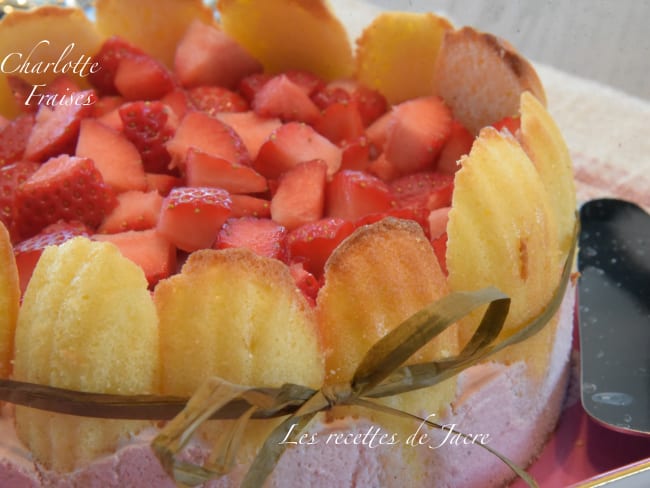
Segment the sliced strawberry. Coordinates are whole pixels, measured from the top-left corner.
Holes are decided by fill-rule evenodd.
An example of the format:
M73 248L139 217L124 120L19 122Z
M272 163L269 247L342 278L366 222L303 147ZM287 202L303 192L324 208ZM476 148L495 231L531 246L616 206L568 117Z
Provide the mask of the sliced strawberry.
M273 76L272 74L258 72L249 75L243 78L238 84L237 91L246 99L249 104L252 104L254 98L257 93Z
M320 115L320 111L302 87L290 80L287 75L282 74L274 77L262 86L253 99L252 106L255 112L261 116L270 117L276 117L286 122L291 121L298 121L308 123L312 123L318 119Z
M270 205L270 201L265 199L247 195L231 194L232 206L232 217L246 217L271 218Z
M400 173L399 169L390 161L386 157L383 153L376 158L370 161L367 167L367 172L381 179L382 181L389 182L399 177ZM370 149L372 152L372 145Z
M444 274L448 276L448 271L446 263L446 256L447 242L448 236L446 232L431 241L432 246L441 268Z
M43 104L37 112L35 122L25 148L24 159L36 161L43 161L49 158L61 154L72 154L79 131L81 120L92 115L93 111L92 105L96 97L92 90L76 93L75 96L81 102L68 105L56 105L52 107Z
M356 89L353 91L352 98L357 104L364 126L368 127L388 111L388 105L387 101L383 95L377 91L359 84Z
M199 249L210 248L223 224L230 215L232 202L229 193L223 189L200 187L180 187L172 190L164 200L157 228L161 235L166 238L178 248L187 252L192 252Z
M133 143L138 150L142 158L142 163L145 171L156 173L170 173L169 165L171 161L171 157L165 146L175 133L178 123L175 114L165 105L159 101L148 102L138 101L124 104L119 109L119 114L123 124L123 132L127 139Z
M22 114L15 118L0 130L0 168L7 165L22 159L29 139L32 128L35 122L34 114Z
M343 170L335 174L327 186L326 207L326 216L331 217L337 217L345 220L354 221L368 214L386 212L395 205L394 198L389 187L380 179L361 171Z
M338 103L347 103L351 102L351 95L349 91L342 87L331 84L330 84L316 91L311 97L317 107L323 110L332 105Z
M183 186L183 179L172 175L153 173L145 173L147 183L147 187L146 191L156 191L163 196L167 196L174 187Z
M124 129L124 124L120 115L119 107L95 119L100 122L104 125L111 128L117 132L122 133Z
M217 118L231 127L241 138L248 151L251 159L255 159L261 146L269 137L273 131L279 128L282 124L280 120L276 118L261 117L251 110L246 112L225 112L218 114Z
M513 117L507 116L493 124L492 123L493 127L499 131L506 129L514 136L520 128L520 117Z
M270 219L250 217L243 217L241 218L231 218L227 220L219 232L213 247L216 249L221 249L242 247L250 249L257 254L268 257L281 260L286 260L286 253L285 242L287 231L285 227Z
M173 111L178 121L182 120L187 113L196 109L192 103L186 90L180 88L176 88L162 97L160 100L163 104L167 106Z
M244 98L235 92L219 86L199 86L189 90L188 94L190 101L196 109L204 112L209 115L214 116L222 112L244 112L249 110L248 104Z
M175 87L171 74L161 62L146 54L139 55L129 55L122 58L119 63L115 74L114 83L118 93L128 100L155 100L160 98L172 91Z
M333 175L339 168L341 164L342 153L341 149L319 134L308 125L296 122L290 122L278 128L261 147L253 165L256 170L268 178L277 178L284 172L302 162L318 159L323 159L328 167L328 176Z
M430 211L439 208L450 206L453 192L453 188L454 176L430 171L417 173L402 177L390 183L390 187L395 197L400 208L407 208L413 210L418 216L418 221L427 221ZM429 224L425 224L427 228Z
M0 219L9 231L13 241L18 237L14 228L14 220L13 216L14 200L17 188L33 174L40 166L37 162L19 161L0 168Z
M323 216L325 197L325 190L327 175L327 164L318 158L298 165L286 172L280 177L277 189L271 201L271 215L274 220L291 230L310 222L320 220Z
M174 60L174 70L184 88L205 85L216 85L234 89L242 78L252 73L262 71L262 65L254 58L238 43L223 31L213 26L204 24L195 19L190 25L177 47Z
M202 186L222 188L232 193L255 193L267 191L268 186L266 178L261 175L249 166L233 163L219 157L204 153L194 148L189 148L184 163L187 186Z
M94 119L86 119L82 121L77 143L76 156L92 159L102 175L104 181L114 189L116 193L131 190L146 190L147 183L139 151L124 135Z
M291 262L301 262L306 270L318 278L322 276L325 263L333 251L354 229L354 224L339 218L326 218L300 227L290 232L287 238L287 247Z
M201 112L190 112L182 119L173 138L165 145L172 156L172 164L182 165L187 156L188 150L193 147L200 151L236 164L245 165L250 165L250 158L248 152L241 139L233 129L219 120Z
M369 125L366 131L366 135L369 141L375 149L377 153L383 152L387 138L388 130L391 124L392 116L392 111L390 111L381 116Z
M407 174L432 168L440 150L451 132L451 111L439 97L424 97L404 102L394 108L392 112L387 132L387 137L384 152L387 160L393 164L401 174Z
M298 70L289 70L284 73L291 81L301 87L306 94L311 97L318 91L325 87L325 82L320 78L311 72Z
M437 171L447 174L453 174L461 167L458 163L459 159L464 155L468 154L471 149L474 139L471 133L461 124L454 120L452 124L450 135L443 147L436 163L436 167Z
M370 160L370 146L366 136L362 136L352 140L342 140L339 144L342 150L342 157L341 170L347 169L350 170L367 170Z
M78 222L59 222L44 228L41 232L34 236L17 243L14 247L14 253L18 270L21 291L23 294L31 277L34 269L43 251L48 246L59 245L70 239L79 236L89 237L92 231L84 225Z
M344 140L357 140L365 134L363 122L356 103L349 103L334 103L325 108L321 115L317 118L313 124L314 129L332 142L339 143Z
M122 255L141 267L151 288L160 280L168 277L176 272L176 250L170 241L161 235L154 229L137 231L128 231L112 234L96 234L92 236L93 240L113 243L118 247Z
M145 192L139 191L128 191L117 195L117 205L104 219L96 232L109 234L127 231L128 230L141 230L150 229L156 227L158 219L162 206L163 197L156 191Z
M294 262L289 266L289 270L297 286L310 304L311 306L315 306L318 292L320 288L320 284L314 275L305 270L303 264L299 262Z
M97 63L99 69L94 72L91 71L88 76L89 81L102 95L117 95L118 91L114 82L117 71L122 58L134 55L141 55L146 54L141 49L131 44L125 40L117 36L113 36L104 41L98 53L93 56L91 63Z
M25 238L35 235L46 226L61 220L69 221L77 220L95 229L107 214L113 209L116 203L113 193L103 179L99 171L90 159L62 155L45 162L16 190L14 215L19 235Z

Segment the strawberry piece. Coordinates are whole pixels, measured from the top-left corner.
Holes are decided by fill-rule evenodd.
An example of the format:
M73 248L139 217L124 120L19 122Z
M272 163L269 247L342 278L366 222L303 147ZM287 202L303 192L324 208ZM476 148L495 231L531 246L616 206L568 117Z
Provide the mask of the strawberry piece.
M384 114L367 127L366 131L366 135L370 143L375 149L377 153L383 152L387 138L388 130L391 124L393 112L392 111Z
M284 121L298 121L311 124L318 119L320 115L320 111L302 87L290 80L288 76L284 75L279 75L274 77L262 86L253 99L252 106L255 112L261 116L270 117L277 117Z
M312 307L316 305L316 298L321 285L314 275L305 270L303 264L298 262L290 263L289 270L297 286Z
M147 187L146 191L156 191L163 196L167 196L174 187L183 186L183 180L180 178L172 175L155 173L145 173L145 177L147 182Z
M356 103L334 103L326 107L322 113L313 124L314 129L332 142L339 143L344 140L357 140L365 134L363 122Z
M178 123L174 113L160 101L147 102L139 101L124 104L117 110L123 123L123 132L127 139L133 143L140 153L144 170L148 172L159 173L170 173L169 165L171 161L171 157L165 146L166 142L174 135Z
M273 131L279 128L282 124L279 119L262 117L251 111L245 112L225 112L218 114L217 118L231 127L241 138L250 155L251 159L255 159L261 146L269 137Z
M328 167L328 176L333 175L339 168L341 164L342 153L341 149L319 134L310 126L296 122L291 122L283 125L273 132L269 138L261 147L253 165L256 170L268 178L276 178L299 163L316 159L323 159Z
M447 174L454 174L460 167L459 161L462 156L468 154L471 149L474 139L472 135L463 125L456 121L453 121L449 138L443 147L436 163L437 171Z
M318 221L304 225L290 232L287 238L287 247L291 262L301 262L305 270L317 277L321 277L326 262L332 252L354 229L354 224L339 218L326 218Z
M187 113L195 110L195 108L189 97L187 91L179 88L176 88L162 97L159 102L161 102L172 110L176 116L177 120L182 120Z
M231 89L235 88L242 78L252 73L262 71L262 65L232 38L223 31L213 26L204 24L195 19L190 25L177 47L174 60L174 70L183 87L194 87L204 85L216 85Z
M448 236L445 231L443 234L436 238L431 241L432 246L441 268L444 274L448 276L448 271L446 263L446 256L447 242Z
M317 90L311 97L317 107L323 110L332 105L338 103L346 104L351 102L351 96L349 91L339 86L335 86L330 84L321 89Z
M141 49L131 44L125 40L117 36L113 36L104 41L98 53L94 55L90 63L97 63L100 69L95 72L90 72L88 76L88 80L102 95L117 95L118 91L114 82L119 65L122 59L129 56L146 54Z
M509 134L515 135L520 128L520 117L513 117L507 116L502 119L493 124L492 124L495 129L499 131L506 129L511 133Z
M94 91L88 90L74 94L74 99L79 102L68 105L62 105L58 104L53 107L41 105L36 115L35 122L25 148L24 159L36 161L44 161L50 157L57 156L63 153L72 155L79 131L81 120L92 115L93 110L92 105L96 98Z
M241 247L247 248L259 255L281 260L286 260L286 249L284 245L287 233L286 228L270 219L247 217L241 218L231 218L227 220L221 229L213 246L216 249L236 248Z
M135 55L124 56L120 61L117 70L115 74L114 83L118 93L128 100L157 100L175 88L171 74L163 64L147 54Z
M378 178L360 171L342 170L335 174L327 186L327 202L326 213L327 217L336 217L346 220L354 221L368 214L386 212L394 206L394 198L389 187Z
M0 219L9 231L12 240L16 239L13 214L14 200L17 188L33 174L40 166L37 162L19 161L0 168Z
M434 167L432 166L451 131L451 111L439 97L424 97L401 103L393 109L388 128L384 152L387 160L393 164L401 174L407 174Z
M342 140L339 144L342 150L342 160L340 169L342 169L366 171L370 162L371 152L371 147L366 136L362 136L352 140Z
M452 207L440 207L442 208L435 209L430 212L428 218L429 230L428 234L432 240L437 238L446 232L447 225L449 218L449 212Z
M326 86L325 82L320 78L311 72L298 70L290 70L283 73L289 80L297 85L310 97L314 95L318 91L322 89Z
M195 108L209 115L214 116L223 112L244 112L249 110L248 104L244 98L235 92L219 86L200 86L188 90L188 96L190 101Z
M133 230L112 234L94 234L91 239L98 241L110 242L118 247L122 255L141 267L151 288L160 280L168 277L176 272L177 266L176 248L168 240L153 229L137 231Z
M248 152L241 139L233 129L219 120L201 112L190 112L182 119L173 138L165 145L172 156L172 164L181 165L186 159L188 151L192 147L200 151L236 164L245 165L250 165L250 158Z
M439 208L450 206L453 192L454 176L431 171L427 171L405 176L393 181L389 185L393 194L397 200L398 207L411 209L417 214L419 222L426 222L428 218L430 211ZM428 228L428 223L424 225Z
M109 234L133 230L141 230L150 229L156 227L162 205L163 197L156 191L145 192L139 191L127 191L116 196L117 202L116 206L105 218L96 232Z
M187 186L202 186L222 188L232 193L254 193L266 191L268 187L266 179L249 166L233 163L219 157L204 153L194 148L189 148L184 164Z
M254 197L249 195L245 195L231 194L232 206L232 217L246 217L271 218L270 206L270 202L266 199Z
M115 207L116 201L113 193L103 179L101 174L91 159L62 155L45 162L16 190L14 216L19 235L25 238L35 235L46 226L61 220L77 220L92 228L96 228L107 214Z
M200 187L180 187L172 190L164 200L157 228L158 232L178 248L187 252L192 252L199 249L210 248L214 242L219 231L223 224L230 215L232 202L229 193L223 189Z
M273 76L273 75L266 73L254 73L242 78L238 85L237 90L246 100L251 105L257 93Z
M81 124L76 151L77 156L92 159L100 172L105 182L113 188L116 193L131 190L144 190L148 187L139 151L124 135L94 119L84 119Z
M17 117L8 123L5 127L0 130L0 168L11 163L18 161L23 158L25 150L30 134L35 122L35 117L31 114L22 114Z
M114 112L116 113L120 106L122 106L125 102L123 97L116 95L111 96L103 96L99 98L93 106L93 110L92 117L96 118L100 118Z
M323 217L323 213L325 198L325 190L327 175L327 164L318 158L298 165L285 173L281 177L276 191L271 201L271 215L273 219L290 230L311 222L317 221Z
M14 247L14 254L18 270L21 292L24 293L31 277L34 269L43 251L48 246L59 245L70 239L79 236L89 237L92 231L83 224L78 222L58 222L44 228L41 232L36 235L17 243Z
M383 95L377 91L359 84L353 92L351 100L355 101L358 107L364 126L368 127L388 111L388 105L387 101Z
M81 89L73 79L68 76L66 74L57 76L54 80L49 83L43 88L43 92L47 94L68 95L72 94L72 93L81 91Z

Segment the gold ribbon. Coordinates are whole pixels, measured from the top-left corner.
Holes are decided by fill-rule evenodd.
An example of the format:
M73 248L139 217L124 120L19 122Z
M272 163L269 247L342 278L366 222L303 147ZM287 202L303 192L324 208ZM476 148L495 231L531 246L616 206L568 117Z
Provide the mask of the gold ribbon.
M565 263L560 281L550 301L541 313L508 338L495 342L507 317L511 299L495 288L487 288L471 292L455 292L417 312L376 343L367 353L357 368L350 383L327 385L318 390L295 384L286 384L278 388L252 388L233 384L216 377L209 378L188 401L184 398L149 395L129 396L81 392L9 380L0 380L0 400L59 413L98 418L129 419L172 419L152 442L152 447L164 468L178 483L194 486L229 472L235 464L235 456L241 442L246 424L252 418L286 417L265 440L252 463L242 484L243 488L255 488L263 485L291 441L295 441L316 414L339 405L352 405L415 420L440 430L444 427L426 419L378 403L375 399L429 387L453 376L510 345L526 340L543 328L559 309L568 286L576 248L577 232L576 226L573 245ZM466 346L456 356L426 363L402 366L404 362L428 342L467 314L484 305L488 305L479 326ZM234 419L230 431L222 436L203 467L179 459L178 455L191 439L197 428L208 419ZM529 475L506 457L484 444L476 443L503 461L517 475L533 487L538 486ZM462 432L451 430L455 434L466 437Z

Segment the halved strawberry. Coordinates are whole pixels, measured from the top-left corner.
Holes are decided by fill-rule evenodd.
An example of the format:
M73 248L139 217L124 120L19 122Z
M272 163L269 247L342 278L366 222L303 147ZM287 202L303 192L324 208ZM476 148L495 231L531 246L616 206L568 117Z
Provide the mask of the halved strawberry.
M299 262L290 263L289 270L297 286L303 294L311 306L315 306L318 292L320 288L320 284L314 275L305 270L303 264Z
M216 85L234 89L242 78L252 73L262 71L262 65L225 32L213 26L204 24L195 19L190 25L177 47L174 60L174 70L182 85L186 87L192 87L204 85Z
M250 217L243 217L241 218L231 218L227 220L221 229L213 246L216 249L221 249L242 247L250 249L259 255L281 260L286 260L286 254L285 241L287 233L287 229L278 223L270 219Z
M35 122L26 145L24 155L25 159L36 161L43 161L49 158L63 153L73 154L82 119L92 116L93 110L92 106L96 98L93 90L87 90L73 95L80 102L67 105L56 105L52 107L45 105L41 105L36 115Z
M338 218L326 218L318 221L304 225L290 232L287 238L287 247L289 254L289 259L293 262L301 262L306 270L318 278L322 276L325 263L333 251L354 229L354 223Z
M62 155L44 162L17 190L14 201L14 217L19 235L24 238L31 237L48 225L61 220L68 221L77 220L92 228L96 228L107 214L114 208L116 202L113 192L103 179L101 174L91 159Z
M464 155L468 154L471 149L474 139L471 133L461 124L454 120L452 123L450 135L440 152L436 165L437 171L447 174L453 174L461 167L458 163L459 159Z
M235 92L222 87L221 86L201 86L193 88L188 91L188 96L190 101L196 109L206 113L207 114L213 116L223 112L244 112L249 110L249 106L245 99Z
M313 126L315 130L332 142L339 143L344 140L357 140L365 134L363 122L357 104L345 102L346 103L334 103L325 108L319 117L314 121Z
M96 232L109 234L133 230L141 230L150 229L156 227L158 219L162 206L163 197L156 191L143 192L141 191L128 191L117 195L117 205L104 219Z
M68 240L78 236L90 237L91 230L83 224L78 222L58 222L44 228L36 235L20 242L14 245L14 254L18 270L21 292L24 293L35 267L44 249L48 246L61 244Z
M418 221L426 221L431 210L450 206L453 192L453 188L454 176L431 171L412 174L402 177L390 183L391 190L397 201L398 207L412 209L418 216Z
M169 165L171 161L171 157L165 146L166 142L174 135L178 124L175 114L165 105L159 101L146 102L141 100L124 104L120 107L118 112L123 123L123 132L127 139L133 143L138 150L142 158L142 163L145 171L156 173L170 173Z
M0 167L7 165L22 159L31 131L35 121L34 115L30 114L22 114L17 117L8 123L5 127L0 130Z
M261 147L253 165L256 170L268 178L277 178L284 172L302 162L320 158L325 161L328 167L328 176L333 175L339 168L341 164L342 153L341 149L319 134L310 126L297 122L289 122L278 128Z
M123 58L132 55L141 55L145 52L121 38L117 36L113 36L105 40L97 54L94 55L91 62L98 64L99 69L88 74L88 79L93 86L97 88L102 95L117 95L118 91L115 86L114 79L120 63Z
M133 230L112 234L96 234L92 236L92 240L110 242L117 246L123 255L141 267L151 288L160 280L168 277L176 271L176 250L172 243L153 229L137 231Z
M393 108L387 130L384 152L386 159L392 163L401 174L407 174L432 168L440 150L450 134L452 117L451 112L442 99L438 97L430 96L406 101Z
M268 187L266 178L259 174L251 167L231 162L221 158L200 151L192 147L188 151L184 163L186 181L188 186L201 186L222 188L232 193L256 193L266 191Z
M319 220L323 217L327 171L327 166L325 162L319 159L310 161L299 164L285 173L280 177L278 186L271 201L271 215L274 220L291 230L307 223Z
M246 112L223 112L217 115L217 118L231 127L241 138L248 151L251 159L255 159L263 143L268 139L272 132L280 127L283 123L277 118L269 118L260 116L251 110Z
M182 119L173 138L165 145L172 156L172 164L182 165L187 156L187 152L192 147L200 151L236 164L250 165L250 158L248 152L241 139L233 129L219 120L201 112L190 112Z
M379 179L362 171L342 170L335 174L327 186L326 203L326 215L352 221L356 220L368 214L386 212L395 205L395 199L388 185Z
M199 249L210 248L214 242L218 233L226 219L231 216L231 207L232 203L229 193L223 189L200 187L179 187L172 190L164 200L157 228L158 232L178 248L187 252L192 252Z
M128 100L155 100L160 98L172 91L175 87L171 74L161 62L146 54L135 55L131 54L122 58L119 63L115 74L114 83L118 93Z
M249 195L231 194L232 206L231 217L246 217L271 218L270 205L270 201L266 199L255 197Z
M255 112L261 116L270 117L276 117L286 122L291 121L298 121L308 123L312 123L318 119L320 112L318 108L301 86L295 83L286 75L281 74L272 78L261 87L253 99L252 106Z
M38 163L26 161L19 161L14 163L0 167L0 219L8 230L13 242L18 237L14 228L14 220L13 216L14 200L17 188L33 174L40 166Z
M76 156L92 159L95 165L100 172L104 181L114 189L117 193L129 190L144 190L148 187L140 154L136 147L122 134L94 119L84 119L81 124L76 150Z

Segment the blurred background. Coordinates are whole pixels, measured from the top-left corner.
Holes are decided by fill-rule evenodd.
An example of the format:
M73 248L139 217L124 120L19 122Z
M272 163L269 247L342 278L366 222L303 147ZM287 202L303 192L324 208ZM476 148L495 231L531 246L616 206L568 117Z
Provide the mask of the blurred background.
M417 12L431 11L444 14L457 26L470 25L503 37L508 40L529 59L547 64L576 75L604 83L637 97L650 101L650 0L365 0L386 10L399 10Z

